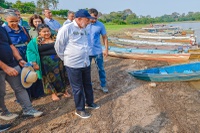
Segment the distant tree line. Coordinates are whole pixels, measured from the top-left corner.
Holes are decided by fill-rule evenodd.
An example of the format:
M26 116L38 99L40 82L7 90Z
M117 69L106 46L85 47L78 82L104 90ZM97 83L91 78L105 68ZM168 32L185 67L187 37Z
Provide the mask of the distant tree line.
M0 0L0 7L5 8L6 8L6 9L11 7L12 3L11 2L7 2L4 0Z
M159 17L151 17L150 15L144 16L138 16L129 9L127 9L123 11L113 12L109 13L111 14L105 14L99 13L99 20L103 22L103 23L112 24L117 24L121 25L130 24L141 24L160 23L168 22L185 21L195 21L200 20L200 12L188 12L186 15L185 13L181 14L175 12L170 15L166 15L166 14ZM14 3L7 2L4 0L0 0L0 7L7 8L15 8L19 9L21 13L25 13L30 14L36 13L40 14L42 13L42 9L47 8L53 9L52 10L53 15L56 15L62 17L66 17L67 15L68 10L57 10L57 6L59 2L58 0L37 0L36 4L33 2L22 2L19 0L18 0Z
M101 14L98 19L104 23L113 24L142 24L159 23L169 22L186 21L195 21L200 20L200 12L188 12L188 14L182 13L184 14L180 14L176 12L175 12L170 15L166 15L166 14L159 17L151 17L150 15L144 16L138 16L129 9L125 9L127 10L116 12L112 12L109 14Z
M16 3L12 4L12 8L20 10L21 14L22 13L34 14L35 12L36 6L34 2L22 2L19 0L17 0Z

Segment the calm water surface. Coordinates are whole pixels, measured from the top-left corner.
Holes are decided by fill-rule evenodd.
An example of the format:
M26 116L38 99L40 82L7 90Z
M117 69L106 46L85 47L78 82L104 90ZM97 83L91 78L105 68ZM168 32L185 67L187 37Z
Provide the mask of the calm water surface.
M194 30L195 32L194 33L197 38L197 43L200 44L200 22L182 22L180 23L171 23L167 25L172 26L178 26L182 28L182 29L186 29L186 30L190 28Z

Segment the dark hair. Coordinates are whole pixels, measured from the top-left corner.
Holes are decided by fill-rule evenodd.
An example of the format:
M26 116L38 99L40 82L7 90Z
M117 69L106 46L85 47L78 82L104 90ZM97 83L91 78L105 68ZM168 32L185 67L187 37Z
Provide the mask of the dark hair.
M94 14L94 16L98 16L98 11L96 9L92 8L88 10L89 14Z
M33 20L35 19L39 19L43 22L41 23L44 24L44 20L43 19L40 15L35 14L29 18L29 25L32 27L36 28L33 23Z
M67 14L69 16L71 14L76 14L74 12L69 10Z
M14 9L14 12L21 12L17 9Z
M48 8L44 8L42 12L42 14L45 14L46 9L47 10L51 10Z
M50 30L50 27L46 24L42 23L44 24L39 24L37 28L36 29L38 33L42 30L42 29L47 28Z

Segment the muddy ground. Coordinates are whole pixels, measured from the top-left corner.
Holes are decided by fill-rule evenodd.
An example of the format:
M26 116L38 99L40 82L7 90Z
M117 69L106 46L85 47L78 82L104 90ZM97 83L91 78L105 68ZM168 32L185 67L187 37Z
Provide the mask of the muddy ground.
M200 133L200 92L189 85L189 83L185 82L156 83L156 87L150 87L148 82L138 80L128 74L128 71L158 66L166 65L166 63L150 61L139 61L128 59L121 59L109 57L105 59L105 69L107 73L107 78L109 91L108 95L103 93L99 90L100 87L96 67L92 64L92 76L95 98L95 102L101 105L101 108L97 110L87 110L92 113L92 117L88 119L81 119L74 114L75 109L74 105L73 98L63 98L57 102L52 102L50 95L34 101L33 102L34 107L46 113L41 118L24 118L20 115L18 119L14 120L13 128L8 131L11 133ZM19 105L14 102L15 98L13 93L9 87L7 87L6 103L10 111L21 114L21 109ZM6 121L1 121L1 123L6 123Z
M65 98L61 95L61 100L56 102L51 101L51 96L47 96L33 101L33 106L37 109L44 112L43 116L39 118L26 118L22 117L21 107L15 101L14 93L8 85L7 87L6 104L10 111L17 113L20 115L16 120L10 121L6 121L0 120L0 124L3 124L13 122L13 127L7 132L14 133L200 133L200 91L194 88L187 82L180 82L156 83L157 87L151 87L149 82L138 80L128 74L128 71L148 68L158 66L168 65L164 62L148 61L143 61L128 59L122 59L110 57L105 59L105 70L106 70L109 93L105 95L100 89L100 88L97 70L94 64L92 64L92 78L95 98L95 102L101 105L101 108L97 110L86 110L92 113L92 117L88 119L81 119L74 114L75 108L73 98Z

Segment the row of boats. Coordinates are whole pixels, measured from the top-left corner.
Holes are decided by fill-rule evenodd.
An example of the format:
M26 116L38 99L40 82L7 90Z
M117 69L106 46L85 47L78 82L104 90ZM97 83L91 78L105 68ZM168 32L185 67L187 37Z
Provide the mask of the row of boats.
M165 61L169 63L169 64L180 63L189 62L190 59L194 59L198 60L200 58L200 54L198 51L198 46L193 46L189 44L173 43L159 42L143 41L133 40L123 39L109 38L110 41L115 44L119 46L117 47L113 46L109 46L109 54L110 56L123 58L141 60L148 60Z
M110 39L108 40L117 46L109 46L108 51L109 49L108 55L114 57L139 60L151 60L168 62L171 66L157 67L148 69L132 71L128 73L141 80L151 81L158 82L181 81L187 81L200 80L200 61L199 63L200 55L200 50L198 47L198 45L194 46L189 43L175 42L177 43L169 42L162 42L147 40L137 40L131 39L113 38L108 38ZM180 36L179 39L189 39L189 36ZM151 36L148 38L153 37L151 38L156 38L156 36ZM176 37L171 37L171 39L172 39ZM164 38L163 33L162 36Z

